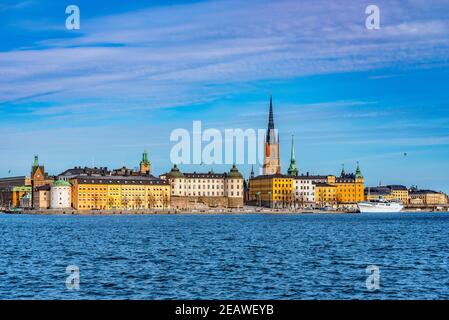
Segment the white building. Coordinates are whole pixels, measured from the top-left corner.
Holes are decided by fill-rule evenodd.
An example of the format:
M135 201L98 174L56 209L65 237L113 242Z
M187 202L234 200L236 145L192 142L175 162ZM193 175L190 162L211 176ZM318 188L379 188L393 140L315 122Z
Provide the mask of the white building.
M314 180L306 176L294 176L293 190L295 202L295 205L299 207L307 207L311 208L315 206L315 199L316 201L315 192L315 186L313 183Z
M210 206L242 207L244 194L243 178L234 165L229 173L216 173L212 172L204 173L182 173L175 164L170 172L160 176L161 178L170 182L171 188L171 200L176 203L172 207L189 206L186 201L183 202L176 198L190 198L197 202L199 197L203 203Z
M50 209L62 209L71 208L71 184L63 180L57 180L51 185L50 194Z

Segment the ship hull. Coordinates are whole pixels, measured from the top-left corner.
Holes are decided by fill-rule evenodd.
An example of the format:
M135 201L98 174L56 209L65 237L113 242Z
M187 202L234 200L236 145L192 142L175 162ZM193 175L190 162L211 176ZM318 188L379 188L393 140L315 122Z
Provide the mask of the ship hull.
M362 203L358 203L358 207L360 212L363 213L394 213L399 212L403 209L403 205L399 203L374 203L364 202Z

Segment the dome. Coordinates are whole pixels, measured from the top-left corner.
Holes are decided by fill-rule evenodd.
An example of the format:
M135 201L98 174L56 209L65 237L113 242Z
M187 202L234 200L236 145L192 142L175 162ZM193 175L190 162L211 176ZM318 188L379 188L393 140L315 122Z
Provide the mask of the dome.
M228 175L227 176L228 178L243 179L243 177L236 167L235 164L234 164L231 169Z
M184 177L183 173L180 171L176 164L174 164L173 167L170 172L166 174L167 177L172 178L180 178Z
M54 187L71 187L71 184L68 182L61 179L54 181L52 185Z

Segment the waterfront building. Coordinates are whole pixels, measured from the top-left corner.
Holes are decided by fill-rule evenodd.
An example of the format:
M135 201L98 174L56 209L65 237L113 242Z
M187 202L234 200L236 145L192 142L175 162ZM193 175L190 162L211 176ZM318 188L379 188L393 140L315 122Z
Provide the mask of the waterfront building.
M386 186L391 190L392 201L393 200L401 201L404 204L408 204L409 200L409 192L407 187L402 185L390 185Z
M56 180L50 187L50 209L62 209L71 208L71 185L69 182L62 180Z
M346 173L343 167L340 177L333 177L328 180L328 183L335 184L337 187L337 203L346 206L353 206L355 207L358 202L364 201L364 178L362 174L358 162L357 167L355 173Z
M260 206L266 206L276 208L293 206L295 202L294 185L294 180L292 176L286 175L276 174L274 175L260 175L250 180L250 203Z
M50 201L51 197L50 190L50 185L46 185L37 187L36 188L35 192L34 190L33 203L33 208L37 210L49 209L50 207Z
M38 156L34 156L34 162L31 168L31 174L28 178L27 176L9 177L0 179L0 206L7 208L32 208L34 193L38 187L51 183L54 179L45 172L44 166L39 165Z
M211 171L207 173L182 173L175 163L171 171L160 176L161 179L168 181L171 187L171 199L172 207L185 209L190 208L222 207L225 208L239 208L243 207L244 189L244 181L243 177L234 164L229 173L215 173Z
M447 195L442 192L438 192L433 190L420 190L416 188L411 188L409 191L409 203L412 205L448 205L448 199Z
M409 200L409 192L406 186L398 185L386 185L388 186L369 187L365 188L364 194L367 201L370 201L382 199L389 201L400 201L404 204L408 204Z
M24 176L18 176L16 177L12 177L0 178L0 207L7 208L17 208L21 206L22 198L26 198L31 196L31 181L30 177Z
M380 186L376 187L369 187L365 188L364 195L365 193L365 199L368 201L373 201L383 199L387 201L397 200L398 199L394 199L394 197L390 188L386 186Z
M270 100L269 119L267 132L265 140L264 162L263 167L263 175L279 175L281 171L280 166L280 153L279 138L276 132L274 124L273 107L272 101L272 97L270 94Z
M34 162L31 169L31 183L33 191L38 187L52 183L55 180L46 173L45 171L45 167L44 166L39 164L38 156L36 155L34 158Z
M305 176L293 176L293 188L295 204L296 207L305 208L314 208L316 203L316 196L315 185L312 180Z
M337 187L335 184L325 183L315 183L315 193L316 203L319 207L323 208L324 207L335 207L337 204Z
M166 182L149 174L148 176L80 176L72 179L72 205L74 209L81 210L109 210L113 209L117 210L146 209L159 209L170 208L170 185Z

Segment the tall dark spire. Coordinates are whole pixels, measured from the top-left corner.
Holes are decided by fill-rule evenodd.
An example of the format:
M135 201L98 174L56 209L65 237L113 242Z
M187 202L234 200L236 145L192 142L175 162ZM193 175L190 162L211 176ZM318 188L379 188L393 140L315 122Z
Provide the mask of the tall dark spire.
M270 95L270 102L269 117L268 130L273 129L274 129L274 125L273 108L272 99L272 95Z
M269 118L267 134L266 139L267 143L273 143L272 139L271 137L273 136L275 140L274 134L274 124L273 107L272 100L272 96L270 93L270 103L269 114ZM270 133L272 133L273 131L273 134Z

